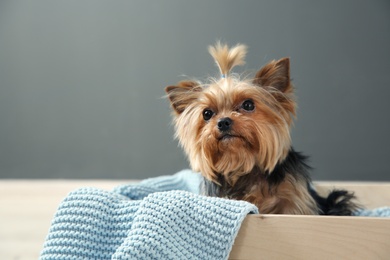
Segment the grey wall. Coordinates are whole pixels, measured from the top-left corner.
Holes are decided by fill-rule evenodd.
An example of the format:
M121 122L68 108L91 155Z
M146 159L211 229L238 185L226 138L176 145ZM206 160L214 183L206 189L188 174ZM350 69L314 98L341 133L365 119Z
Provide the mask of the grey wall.
M217 70L207 51L207 46L220 39L232 44L242 42L250 47L246 65L243 69L254 71L271 59L290 56L292 60L292 76L297 89L299 104L298 118L293 131L293 146L311 156L314 179L335 180L390 180L390 101L390 4L388 0L378 1L186 1L40 1L0 1L0 178L129 178L138 179L170 173L189 167L173 136L168 102L162 98L165 86L183 79L182 75L201 78L216 74Z

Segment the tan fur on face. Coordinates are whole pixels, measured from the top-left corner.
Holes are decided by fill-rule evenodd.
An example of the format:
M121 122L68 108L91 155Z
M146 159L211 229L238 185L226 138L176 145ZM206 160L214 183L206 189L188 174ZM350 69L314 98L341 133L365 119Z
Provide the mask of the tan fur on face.
M199 147L200 154L195 153L196 161L201 162L198 169L210 179L215 179L215 173L223 174L230 179L232 184L241 176L251 171L256 166L265 171L272 171L276 164L285 157L290 146L290 136L289 131L290 117L284 118L279 111L285 109L276 103L272 94L265 90L234 78L229 78L211 85L199 95L196 108L201 112L205 109L211 109L216 114L206 123L202 117L188 120L192 122L204 121L196 126L200 128L196 136L192 136L193 140ZM231 133L239 137L222 141L218 141L220 133L217 127L218 120L225 117L230 117L233 121ZM247 112L241 108L242 103L250 98L255 104L255 111ZM191 142L191 136L179 136L181 143ZM180 131L180 119L176 128ZM187 147L195 147L192 143Z
M291 83L280 76L272 78L271 76L278 73L286 67L286 60L282 58L281 62L271 62L261 69L253 80L242 80L233 76L218 80L214 80L208 84L201 85L193 82L182 82L175 86L171 86L166 88L169 97L175 112L174 119L176 130L176 135L188 156L193 171L200 171L206 178L216 181L218 173L224 175L233 186L237 179L251 171L255 166L266 172L271 172L277 163L285 158L290 147L291 143L289 130L295 110L295 105ZM222 141L218 140L220 133L217 127L218 120L224 117L229 117L234 121L231 131L237 138ZM241 108L242 103L250 98L255 104L255 110L248 112ZM215 114L208 122L204 120L202 114L205 109L211 109ZM278 89L284 80L284 93ZM266 77L271 77L267 82Z

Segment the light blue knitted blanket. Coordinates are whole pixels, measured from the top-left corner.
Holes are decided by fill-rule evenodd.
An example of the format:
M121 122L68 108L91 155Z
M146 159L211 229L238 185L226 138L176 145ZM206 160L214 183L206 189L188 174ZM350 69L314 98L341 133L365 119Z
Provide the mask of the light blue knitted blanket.
M146 180L134 185L124 185L116 188L110 192L92 188L83 188L70 193L61 204L54 218L41 255L41 259L227 259L238 231L243 220L248 213L257 213L257 208L248 202L206 197L198 195L199 191L200 178L198 174L186 170L171 176L163 176Z
M83 188L70 193L60 205L53 220L41 254L41 259L227 259L232 248L234 240L243 220L248 213L259 213L254 205L246 202L207 197L199 195L200 176L188 170L184 170L172 176L164 176L148 179L136 184L119 186L110 192L92 188ZM376 211L360 211L355 215L374 216L390 216L390 208L383 208Z

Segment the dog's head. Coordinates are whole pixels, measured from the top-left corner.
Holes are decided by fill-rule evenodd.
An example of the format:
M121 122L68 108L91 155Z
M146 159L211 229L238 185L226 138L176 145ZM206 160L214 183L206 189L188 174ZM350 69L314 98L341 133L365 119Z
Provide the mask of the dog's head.
M257 72L254 78L241 80L239 76L228 74L234 66L243 64L247 46L238 45L230 49L225 45L218 43L214 46L210 46L209 51L215 60L222 75L220 79L213 79L205 84L193 81L183 81L174 86L169 86L165 89L172 106L176 131L176 136L186 153L194 171L200 171L206 178L217 182L217 175L222 174L232 186L242 176L250 172L255 166L266 172L271 172L279 161L285 158L291 145L290 136L290 129L296 106L293 95L293 88L290 81L289 58L284 58L277 61L271 61Z

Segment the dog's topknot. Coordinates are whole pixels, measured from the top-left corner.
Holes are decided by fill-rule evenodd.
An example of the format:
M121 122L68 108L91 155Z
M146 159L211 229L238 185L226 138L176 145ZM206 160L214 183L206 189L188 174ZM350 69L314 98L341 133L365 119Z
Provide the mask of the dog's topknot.
M247 46L242 44L238 44L230 49L227 44L221 44L221 42L217 42L214 46L209 46L208 50L210 54L211 54L220 70L222 77L226 77L232 68L238 65L244 65L246 61L244 61L247 51Z

